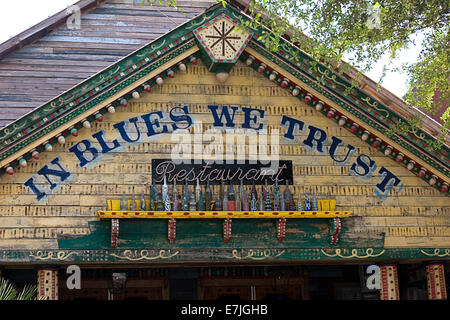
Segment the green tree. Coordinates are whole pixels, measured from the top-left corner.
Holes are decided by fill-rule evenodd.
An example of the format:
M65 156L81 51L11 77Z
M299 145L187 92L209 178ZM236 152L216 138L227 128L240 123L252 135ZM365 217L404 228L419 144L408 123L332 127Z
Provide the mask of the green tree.
M401 50L415 45L418 36L423 37L422 50L417 62L396 67L385 64L383 75L389 70L396 72L404 72L408 75L407 92L403 98L410 106L424 109L433 114L442 107L443 103L450 102L449 82L450 78L450 2L446 0L380 0L376 2L369 0L250 0L249 12L254 20L246 25L253 28L260 24L268 27L260 38L270 50L276 51L281 37L288 32L291 42L320 62L339 73L347 72L350 66L358 70L358 74L353 80L353 85L357 84L363 73L368 72L387 53L392 61L397 58ZM422 122L418 114L406 123L401 123L391 129L391 134L406 130L410 127L420 127ZM443 122L442 135L433 147L439 147L444 141L450 127L450 108L441 117ZM443 93L439 102L432 101L436 91ZM169 0L165 5L176 7L176 0ZM161 0L142 0L150 4L157 1L161 4ZM225 6L227 0L216 0ZM344 56L349 61L344 63Z
M18 289L17 286L12 283L8 280L0 277L0 300L32 300L36 299L37 289L35 285L26 285L23 289Z

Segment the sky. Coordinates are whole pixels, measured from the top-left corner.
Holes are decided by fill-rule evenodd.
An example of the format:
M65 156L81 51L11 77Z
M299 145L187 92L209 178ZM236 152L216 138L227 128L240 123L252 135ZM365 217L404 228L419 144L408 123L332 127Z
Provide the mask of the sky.
M0 43L4 43L3 42L62 10L64 10L68 7L77 2L77 0L17 0L15 1L1 1L0 8ZM407 78L406 75L397 73L388 73L382 83L382 86L396 95L401 98L407 92L406 82ZM414 62L417 58L420 52L420 46L403 51L394 66L399 66L405 62ZM365 75L378 83L383 70L383 66L389 59L386 57L374 66L372 70Z

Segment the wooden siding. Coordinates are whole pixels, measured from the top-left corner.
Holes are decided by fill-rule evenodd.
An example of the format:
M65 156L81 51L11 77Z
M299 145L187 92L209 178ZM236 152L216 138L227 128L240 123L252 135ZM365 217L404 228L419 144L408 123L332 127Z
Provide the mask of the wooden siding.
M178 1L179 6L184 13L178 12L173 8L168 8L158 5L140 5L141 1L110 0L81 16L81 30L71 30L64 24L32 43L14 52L0 60L0 126L11 122L112 64L118 60L203 12L216 1L210 0Z
M106 199L119 199L124 191L129 197L133 190L137 195L143 193L150 178L152 158L170 158L173 142L167 137L128 147L111 155L90 168L81 168L73 154L67 150L78 142L103 129L107 132L108 141L112 141L118 134L113 129L112 124L153 111L162 110L168 111L171 106L187 105L198 121L202 120L202 129L211 128L213 120L211 114L207 108L208 104L238 105L264 109L268 113L267 124L283 133L285 129L280 129L281 117L286 115L316 126L356 147L358 153L365 153L373 158L379 166L383 165L397 175L405 185L400 194L392 190L387 200L382 201L372 192L379 179L376 175L368 180L362 180L347 174L352 161L346 166L336 166L327 154L321 155L309 152L299 145L280 142L282 159L293 160L294 182L293 193L315 192L322 199L337 199L337 210L350 210L354 212L345 222L345 237L353 239L356 243L370 236L385 232L385 248L448 248L450 244L450 199L404 168L322 115L255 71L239 62L232 70L230 78L226 84L219 86L213 73L208 72L204 65L189 65L186 74L177 73L174 79L167 78L162 86L154 87L152 92L143 94L140 100L130 102L127 108L118 108L116 114L106 115L103 122L93 124L92 129L82 129L78 137L70 137L63 146L55 146L53 153L42 153L40 161L31 161L27 167L19 169L14 176L4 176L0 182L0 249L48 249L57 248L57 237L86 235L92 232L87 222L96 220L96 211L106 209ZM47 201L37 202L36 196L22 184L55 157L60 157L64 167L75 175L74 180L64 183ZM196 234L183 235L194 247L199 240ZM288 227L286 239L302 230ZM216 234L214 239L220 244L222 235Z

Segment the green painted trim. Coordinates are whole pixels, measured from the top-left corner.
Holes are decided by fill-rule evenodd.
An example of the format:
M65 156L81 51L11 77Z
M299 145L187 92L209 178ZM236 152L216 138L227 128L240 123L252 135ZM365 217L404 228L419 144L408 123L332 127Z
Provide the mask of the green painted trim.
M250 248L211 248L199 250L194 248L182 249L172 249L168 246L163 248L119 249L85 250L20 250L16 251L8 250L0 251L0 263L28 264L33 263L59 264L80 263L88 264L93 263L118 263L129 262L134 264L139 263L160 263L213 262L254 263L269 262L274 263L287 261L291 262L306 263L312 261L343 262L356 262L367 263L367 261L396 261L413 259L424 260L450 260L450 248L423 248L419 249L403 248L376 249L372 248L353 248L349 249L333 248L314 248L310 249L298 248L291 248L287 249L260 247Z
M192 39L169 54L159 59L152 64L111 87L107 90L105 90L89 101L75 109L72 110L43 129L36 132L31 135L0 155L0 160L4 159L49 133L55 130L62 125L88 111L97 105L135 82L171 60L185 51L195 46L195 41Z

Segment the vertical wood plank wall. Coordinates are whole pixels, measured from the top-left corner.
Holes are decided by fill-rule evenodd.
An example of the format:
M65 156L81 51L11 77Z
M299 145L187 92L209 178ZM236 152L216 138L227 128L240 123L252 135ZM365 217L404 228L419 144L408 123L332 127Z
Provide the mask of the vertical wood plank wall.
M90 168L81 168L75 156L68 151L70 147L102 129L106 131L109 142L119 135L112 127L115 123L153 111L162 110L168 111L171 107L188 105L191 113L202 122L203 130L212 126L213 119L207 104L247 106L264 109L268 114L267 122L269 130L280 129L280 136L286 131L280 128L282 114L290 116L325 130L330 137L334 135L358 148L357 154L365 153L374 159L379 167L384 166L398 176L405 185L399 194L392 190L386 201L381 201L374 193L374 187L380 180L376 175L367 181L350 176L348 171L355 158L343 167L334 164L327 153L320 155L307 151L299 144L287 144L280 139L281 159L293 160L294 185L290 190L295 193L314 192L320 198L336 198L338 209L353 210L352 217L346 221L349 231L356 237L363 234L386 232L385 247L448 247L450 242L450 200L416 176L336 124L245 65L239 62L232 70L229 81L223 85L217 83L214 74L207 71L203 64L189 65L186 74L177 73L174 79L167 78L162 86L153 88L153 92L143 94L140 100L131 101L126 108L117 108L116 114L108 114L102 123L93 123L92 128L81 130L78 137L70 137L64 146L55 146L53 152L42 153L40 161L30 161L28 167L19 169L13 176L3 175L0 180L0 249L18 249L57 248L56 235L80 235L89 233L88 221L95 220L97 210L106 208L106 199L120 198L124 191L129 197L133 191L138 195L148 191L144 184L150 181L151 158L170 158L173 145L168 137L150 142L145 139L143 143L112 153ZM22 184L55 157L60 157L62 165L74 174L73 180L63 184L47 201L37 202L36 196ZM236 121L239 127L243 118L240 114Z

